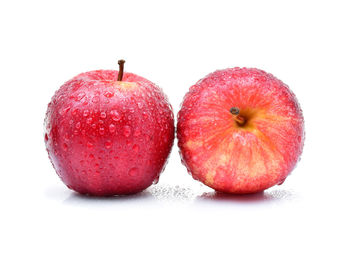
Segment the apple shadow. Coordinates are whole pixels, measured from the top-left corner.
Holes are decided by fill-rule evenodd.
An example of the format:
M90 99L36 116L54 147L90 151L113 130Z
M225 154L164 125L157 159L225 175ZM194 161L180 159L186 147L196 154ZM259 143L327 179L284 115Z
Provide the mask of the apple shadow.
M46 197L52 200L61 202L65 205L80 206L89 205L104 206L116 204L128 204L132 205L137 204L167 202L188 202L194 199L199 194L194 192L192 188L178 185L162 184L152 185L152 186L141 192L135 194L103 197L80 194L71 190L70 190L63 186L53 186L46 189L45 194Z
M89 206L93 205L98 206L106 206L114 204L127 204L132 203L138 205L143 204L147 202L153 201L154 198L150 192L146 191L144 191L134 194L127 195L113 196L103 197L87 195L80 194L76 192L70 192L70 194L64 201L63 199L63 204L67 205L78 206Z
M69 196L64 200L63 199L63 204L78 206L90 205L103 206L112 205L116 203L119 205L123 205L123 204L132 206L139 205L146 205L162 203L184 203L193 201L198 195L192 188L176 185L163 184L161 185L154 185L139 193L135 194L116 196L103 197L84 195L78 193L73 191L69 192Z
M171 202L186 203L191 202L197 204L208 203L212 204L214 203L219 205L224 204L241 204L245 205L265 203L274 203L292 200L296 198L296 194L292 191L275 189L257 193L244 195L235 195L212 191L203 192L206 188L195 189L187 186L164 184L160 185L154 185L143 191L136 194L117 196L102 197L83 195L63 187L55 186L47 189L45 193L48 198L52 200L61 202L65 205L86 207L88 206L105 207L118 205L131 206L144 206L151 203L151 204L163 202L164 203L173 203Z
M267 191L250 194L240 195L236 195L219 192L207 192L196 198L200 201L213 201L229 203L249 204L262 203L270 203L275 202L288 201L293 199L297 196L290 191L284 190L273 190L271 191Z

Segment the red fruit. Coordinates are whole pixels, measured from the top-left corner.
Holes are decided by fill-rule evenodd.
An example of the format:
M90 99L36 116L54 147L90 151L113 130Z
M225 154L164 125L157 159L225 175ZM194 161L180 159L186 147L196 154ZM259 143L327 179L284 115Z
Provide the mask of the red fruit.
M177 134L182 161L194 178L219 191L231 193L250 193L262 191L277 184L281 184L296 165L302 152L304 140L304 122L302 112L295 96L285 84L270 74L257 69L241 68L235 68L213 72L190 88L184 99L181 110L178 115Z
M126 73L110 70L99 70L80 74L64 84L54 95L48 107L45 120L45 142L49 157L57 173L65 184L70 188L82 194L99 195L110 195L135 193L141 191L157 181L161 172L164 168L174 140L174 122L172 108L162 90L151 82L141 77L131 73Z

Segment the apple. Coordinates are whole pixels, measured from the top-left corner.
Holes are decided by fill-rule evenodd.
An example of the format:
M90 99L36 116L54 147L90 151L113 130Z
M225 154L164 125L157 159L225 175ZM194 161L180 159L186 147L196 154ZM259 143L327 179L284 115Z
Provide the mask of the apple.
M136 193L145 189L158 180L160 174L164 168L174 140L174 119L172 108L165 95L160 88L148 80L135 74L123 72L124 60L119 60L119 72L114 70L99 70L83 73L66 82L54 95L48 107L45 119L45 142L49 157L58 175L69 188L80 193L99 196L105 196Z
M220 192L240 194L259 192L277 184L282 184L296 165L302 152L304 141L304 121L302 111L296 98L288 86L273 76L261 70L249 68L232 68L213 72L196 83L185 96L181 109L178 114L177 135L182 161L193 178Z

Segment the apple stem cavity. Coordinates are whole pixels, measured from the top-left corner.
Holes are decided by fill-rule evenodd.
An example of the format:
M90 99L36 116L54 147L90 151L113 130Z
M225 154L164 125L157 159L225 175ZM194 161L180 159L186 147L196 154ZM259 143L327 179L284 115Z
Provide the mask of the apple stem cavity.
M239 126L243 126L245 123L246 122L244 118L240 115L239 116L240 110L240 109L236 107L232 107L230 110L230 112L234 117L234 119Z
M118 78L117 81L122 81L123 77L124 67L125 60L118 60L119 68Z

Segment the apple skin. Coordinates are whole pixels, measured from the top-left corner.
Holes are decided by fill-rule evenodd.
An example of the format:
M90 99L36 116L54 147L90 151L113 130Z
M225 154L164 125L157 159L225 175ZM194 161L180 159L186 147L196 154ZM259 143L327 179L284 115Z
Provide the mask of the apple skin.
M178 117L177 130L178 144L182 161L193 178L220 192L240 194L260 192L277 184L282 184L288 175L294 168L299 160L302 152L304 141L304 121L302 111L296 98L288 86L273 76L261 70L249 68L231 68L213 72L193 85L185 96ZM239 126L230 110L233 106L240 109L239 115L245 119L245 125Z
M172 108L162 90L150 81L131 73L124 73L123 81L117 81L118 71L108 70L98 70L80 74L67 82L56 92L48 106L45 121L45 142L49 157L58 175L69 188L83 194L102 196L129 194L140 192L158 180L160 174L164 168L173 144L174 136L174 119Z

